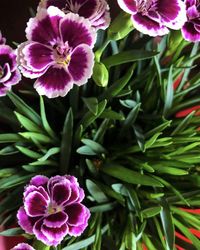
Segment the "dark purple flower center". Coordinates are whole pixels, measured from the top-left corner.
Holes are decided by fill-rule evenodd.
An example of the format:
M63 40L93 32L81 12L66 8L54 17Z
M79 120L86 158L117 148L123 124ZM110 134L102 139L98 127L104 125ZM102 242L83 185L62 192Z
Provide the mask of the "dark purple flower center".
M57 44L53 46L53 52L54 60L55 60L57 64L64 66L67 66L69 63L71 59L71 50L72 50L69 46L67 42L64 44Z
M143 15L147 15L149 11L153 9L155 6L155 2L157 1L151 0L136 0L136 4L137 12L141 13Z

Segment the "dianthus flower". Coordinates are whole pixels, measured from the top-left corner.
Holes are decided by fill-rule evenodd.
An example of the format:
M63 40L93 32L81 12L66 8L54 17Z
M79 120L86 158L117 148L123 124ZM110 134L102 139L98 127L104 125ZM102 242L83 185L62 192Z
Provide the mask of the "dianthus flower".
M56 7L52 6L47 9L41 9L35 18L31 18L27 26L26 33L28 41L21 44L18 48L18 62L23 75L29 78L38 78L35 83L34 86L40 95L45 95L51 98L59 96L65 96L72 87L74 83L79 86L85 84L90 76L91 78L94 62L94 54L92 49L96 40L96 32L91 26L89 20L72 13L66 15Z
M42 8L48 8L49 6L53 6L57 7L61 10L66 13L72 12L73 13L79 14L79 16L81 16L87 19L91 22L91 24L96 30L101 29L105 29L109 26L110 22L110 18L109 7L106 1L107 0L42 0L40 4L39 5L39 10L42 6Z
M50 246L57 246L68 233L71 236L77 236L81 235L87 226L88 220L90 216L90 213L88 208L81 204L81 202L84 198L84 192L82 188L80 188L76 178L72 176L56 176L49 179L48 177L38 175L31 179L30 184L25 188L24 195L24 205L19 210L17 216L19 225L24 229L26 233L33 234L35 235L37 239Z
M0 96L2 96L6 95L6 92L11 89L11 86L16 84L21 80L21 76L19 71L17 67L16 55L15 52L10 46L6 45L5 44L5 38L3 38L1 32L0 34Z
M183 36L187 41L196 42L200 41L200 1L198 0L186 0L185 2L186 6L187 16L187 21L184 25L182 29L182 32Z
M132 20L134 27L142 33L152 36L161 36L169 33L169 28L177 30L182 28L186 20L186 8L184 3L180 0L118 0L118 4L123 10L131 15Z
M10 250L36 250L28 244L25 243L21 243L17 245L13 248Z

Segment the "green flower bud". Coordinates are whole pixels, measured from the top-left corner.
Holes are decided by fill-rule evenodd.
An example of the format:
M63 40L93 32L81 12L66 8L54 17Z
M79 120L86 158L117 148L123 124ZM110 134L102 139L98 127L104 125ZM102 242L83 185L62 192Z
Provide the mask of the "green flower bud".
M108 30L108 39L117 41L118 40L122 39L125 37L134 29L132 21L130 15L124 12L121 12L115 19L111 24Z
M99 62L95 62L95 64L93 70L93 75L92 77L96 84L101 87L106 87L108 84L109 74L107 69L103 63Z

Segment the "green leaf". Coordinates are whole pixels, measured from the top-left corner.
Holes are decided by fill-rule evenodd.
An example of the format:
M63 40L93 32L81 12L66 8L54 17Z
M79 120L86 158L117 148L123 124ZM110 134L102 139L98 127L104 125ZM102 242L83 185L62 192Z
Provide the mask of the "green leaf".
M99 114L95 115L91 112L90 111L85 115L80 123L81 126L82 124L83 130L83 131L97 119L102 113L106 107L107 103L107 100L104 100L100 102L98 106L98 113Z
M118 80L113 84L105 91L104 92L99 98L100 100L107 99L108 101L119 94L125 87L129 82L133 74L135 66L131 66L127 71L123 77Z
M35 132L40 133L42 132L42 129L39 127L29 119L22 115L16 112L14 112L18 120L23 127L27 130L31 132Z
M73 113L71 108L70 108L66 116L66 118L64 124L62 133L62 137L60 153L60 170L62 174L66 174L68 171L69 164L71 155L71 151L73 134L73 123L74 125L73 118Z
M47 120L45 109L44 101L42 96L40 96L40 110L42 122L42 124L47 133L53 138L57 140L58 140L54 132L51 128Z
M158 206L159 207L154 207L148 208L144 210L141 211L143 218L149 218L153 217L157 215L162 211L162 207Z
M188 227L186 227L179 221L174 218L173 219L174 223L177 228L190 240L192 241L192 244L197 248L195 249L199 249L200 244L200 240L196 237L189 231Z
M95 206L90 208L90 212L95 213L101 213L111 211L117 206L117 203L115 202L109 202L111 203L107 203L102 205Z
M192 112L183 119L180 123L171 134L173 136L177 134L180 134L186 127L187 129L187 127L190 123L195 113L195 111Z
M111 163L103 166L100 170L106 174L121 180L127 183L134 184L136 184L150 186L162 187L163 186L160 182L149 176L145 175L143 175L137 172L124 167L116 164L115 163Z
M13 168L6 168L4 169L0 169L0 178L5 178L11 176L16 173L17 173L17 169Z
M37 160L40 161L45 161L52 156L56 154L60 153L60 148L58 147L54 147L50 149L49 149L44 156L41 157Z
M126 63L137 61L139 61L151 58L158 54L158 52L153 51L135 50L127 50L129 51L124 51L112 56L108 57L102 61L105 65L108 68L119 65Z
M172 106L173 102L174 91L173 80L173 64L170 68L168 77L167 88L166 96L165 97L164 110L163 112L166 117L168 110L170 110Z
M100 118L115 120L121 120L121 121L125 119L124 115L120 113L114 111L110 109L105 109L101 115Z
M157 140L158 138L162 133L160 132L161 133L157 133L152 136L145 144L145 150L151 148Z
M123 130L123 129L127 129L132 126L135 122L139 113L141 105L141 103L138 103L130 112L126 118L123 124L123 127L122 132Z
M18 134L20 135L28 140L32 141L35 140L41 143L47 144L52 143L52 139L47 136L43 134L32 132L22 132Z
M69 246L63 248L62 250L79 250L84 248L92 244L95 240L95 235L93 235L91 236L86 239L82 240L78 242L76 242ZM101 234L104 234L108 229L109 228L107 224L106 226L103 227L101 231Z
M95 200L99 203L103 203L108 201L108 198L106 196L98 186L97 184L96 184L92 181L88 179L86 181L86 186L89 192L92 196L94 199Z
M0 134L0 143L5 143L20 142L25 142L28 140L26 140L21 136L17 134L14 134L10 133L8 134Z
M86 146L81 146L83 147L78 148L76 152L79 154L84 155L88 155L92 156L93 155L97 155L97 153L93 151L90 147Z
M81 141L87 146L91 148L91 150L97 154L100 154L107 153L106 149L98 143L89 139L82 139Z
M40 116L29 106L18 96L12 92L11 91L7 93L8 96L17 108L19 111L21 113L31 120L33 122L38 126L40 127L42 124L42 122Z
M149 138L149 137L153 136L153 135L161 132L171 125L172 121L170 120L171 121L167 121L160 125L149 131L145 134L145 138Z
M9 237L18 236L24 234L24 231L19 227L15 228L14 228L2 231L1 233L0 231L0 235L3 236Z
M163 227L167 244L167 249L170 250L174 249L175 238L174 227L172 216L169 205L168 205L167 201L163 198L161 198L160 201L161 201L160 204L161 204L163 208L160 213L161 220Z
M28 147L16 146L17 149L22 153L27 156L31 158L36 159L40 158L42 155L34 151L27 148Z
M92 113L95 115L99 114L98 113L98 102L97 98L92 97L90 98L82 98L84 102L87 107L91 112Z

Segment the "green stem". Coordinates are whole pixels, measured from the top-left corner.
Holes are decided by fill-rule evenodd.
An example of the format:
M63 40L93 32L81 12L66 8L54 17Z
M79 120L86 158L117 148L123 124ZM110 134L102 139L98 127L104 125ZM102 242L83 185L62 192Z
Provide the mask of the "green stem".
M95 53L95 57L97 62L100 62L101 57L104 51L107 47L111 41L110 39L106 39L101 48L98 49Z

